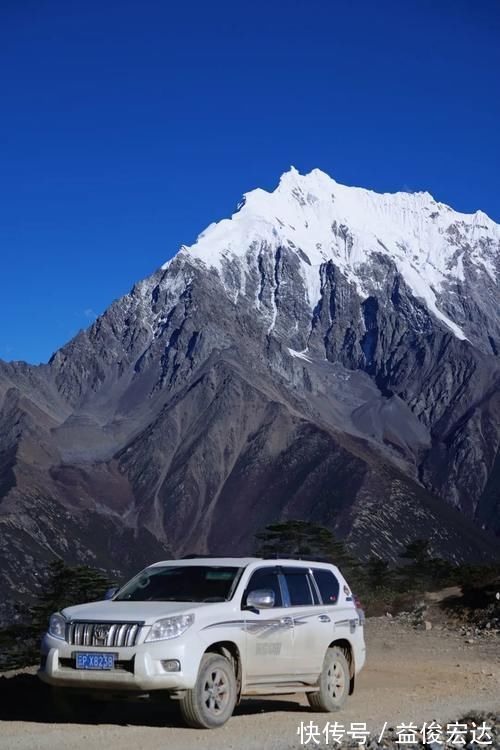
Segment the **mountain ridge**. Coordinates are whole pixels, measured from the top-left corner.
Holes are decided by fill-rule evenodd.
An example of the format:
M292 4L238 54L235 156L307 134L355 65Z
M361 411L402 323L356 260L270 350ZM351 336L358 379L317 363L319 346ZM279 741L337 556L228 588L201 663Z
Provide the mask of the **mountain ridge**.
M371 553L392 559L416 535L428 534L436 552L454 560L490 559L499 553L500 501L496 488L500 438L500 321L498 290L500 227L479 213L468 224L449 208L433 219L429 194L399 194L398 201L414 207L396 221L392 214L373 230L370 210L348 211L352 202L347 189L317 170L305 176L287 172L274 194L253 190L233 218L208 227L192 248L185 248L131 290L41 366L0 362L0 562L8 591L24 597L37 587L37 570L52 556L115 567L125 574L157 556L195 552L252 550L252 534L276 519L300 517L323 523L347 540L362 557ZM428 277L407 270L418 263ZM421 259L434 258L430 272Z
M378 193L366 189L341 185L319 169L301 176L296 169L292 168L280 178L277 188L271 192L257 189L245 194L239 209L231 218L209 225L192 246L182 246L180 252L186 253L219 270L225 253L239 255L249 242L265 242L271 245L287 244L293 248L298 247L311 307L321 298L318 283L303 265L315 266L333 259L366 297L369 293L354 270L376 249L397 261L399 271L417 296L421 296L432 311L460 338L466 338L460 327L436 306L433 286L439 287L452 279L464 281L464 261L479 266L492 278L498 272L500 236L500 227L481 210L469 215L455 211L450 206L436 201L428 192L412 193ZM496 240L496 247L491 252L482 241L485 229ZM479 249L467 247L469 239L479 244ZM388 228L396 219L398 226L388 234ZM426 278L422 284L418 277L421 273ZM290 214L297 225L289 224ZM297 224L297 218L304 222L304 226ZM413 252L413 262L406 257ZM310 255L303 255L305 246ZM161 267L168 268L169 261Z

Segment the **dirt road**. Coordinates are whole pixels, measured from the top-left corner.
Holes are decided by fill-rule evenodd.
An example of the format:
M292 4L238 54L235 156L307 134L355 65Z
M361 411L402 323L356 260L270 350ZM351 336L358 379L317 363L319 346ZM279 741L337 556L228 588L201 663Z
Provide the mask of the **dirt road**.
M387 720L389 726L412 721L418 724L434 719L445 724L463 717L469 710L490 711L500 714L500 637L480 638L469 644L460 633L439 630L419 631L388 618L375 618L367 621L366 632L368 663L359 677L356 691L343 711L334 715L312 714L305 700L295 696L280 700L246 700L238 708L235 715L225 727L216 731L197 731L183 728L173 707L143 706L129 705L110 708L100 725L50 723L43 720L43 713L36 705L37 686L34 678L26 678L26 705L17 708L17 719L8 720L13 714L0 706L0 750L142 750L165 750L169 748L219 750L277 750L301 747L297 730L301 722L315 721L321 729L327 720L337 720L349 728L351 722L365 722L369 731L379 731Z

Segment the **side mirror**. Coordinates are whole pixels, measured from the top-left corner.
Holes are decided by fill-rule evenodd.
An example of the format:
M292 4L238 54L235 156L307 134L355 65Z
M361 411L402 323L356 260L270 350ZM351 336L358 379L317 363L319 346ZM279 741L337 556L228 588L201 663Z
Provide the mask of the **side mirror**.
M274 591L267 589L260 589L249 592L246 598L246 609L250 608L259 610L262 609L273 608L275 603L275 596Z
M119 589L120 588L115 586L107 589L104 595L104 600L109 600L113 598L118 591Z

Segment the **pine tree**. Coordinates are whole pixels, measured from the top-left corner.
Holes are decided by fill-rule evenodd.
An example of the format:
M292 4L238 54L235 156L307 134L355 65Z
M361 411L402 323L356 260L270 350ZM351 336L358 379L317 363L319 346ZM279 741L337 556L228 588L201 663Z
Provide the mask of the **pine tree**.
M410 560L414 564L424 567L431 557L429 541L424 539L415 539L406 546L404 550L400 553L400 557Z
M31 606L18 608L20 622L4 628L0 632L0 668L14 668L26 666L35 663L39 656L39 643L48 626L48 622L51 614L73 605L101 599L111 582L105 573L89 566L84 565L73 567L67 566L62 560L58 559L50 563L45 574L41 592Z
M344 571L358 569L359 562L349 551L344 543L336 540L332 532L327 528L314 523L300 520L291 520L289 521L270 524L262 531L256 534L257 546L257 555L264 557L285 557L322 558L336 565Z
M418 590L429 589L447 584L453 576L453 566L440 558L433 557L429 541L422 539L415 539L407 545L405 549L400 553L400 557L409 561L407 565L402 566L400 570L401 585L404 590Z
M390 569L388 561L379 558L371 557L365 565L366 580L366 584L370 592L374 592L390 588L394 583L394 572Z

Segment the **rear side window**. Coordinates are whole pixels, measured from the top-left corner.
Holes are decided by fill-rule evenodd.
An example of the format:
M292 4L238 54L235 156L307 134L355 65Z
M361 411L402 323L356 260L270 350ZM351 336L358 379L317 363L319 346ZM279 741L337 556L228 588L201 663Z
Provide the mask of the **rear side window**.
M286 582L289 594L291 606L305 606L314 604L311 588L308 577L308 570L299 568L284 568L283 572Z
M255 590L268 589L274 591L275 601L274 607L282 607L282 599L280 585L278 575L276 570L271 568L264 568L254 572L248 584L243 604L246 604L246 598L247 594Z
M324 569L314 569L313 574L321 595L324 604L334 604L338 601L339 591L339 583L336 577L331 571Z

